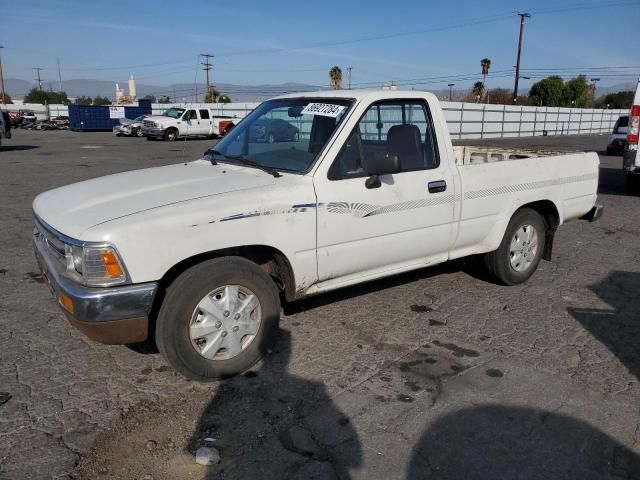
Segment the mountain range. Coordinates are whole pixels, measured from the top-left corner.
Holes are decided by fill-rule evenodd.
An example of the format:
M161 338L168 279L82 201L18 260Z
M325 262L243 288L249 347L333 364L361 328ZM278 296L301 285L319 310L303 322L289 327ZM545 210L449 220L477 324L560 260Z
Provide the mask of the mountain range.
M325 87L308 84L290 82L288 83L253 85L249 86L223 83L216 84L216 88L222 93L230 96L233 102L250 102L261 101L281 94L306 91L315 91ZM139 99L147 95L158 97L165 95L170 97L173 102L193 102L197 86L198 93L198 100L201 102L205 88L203 84L174 84L167 86L161 86L137 83L137 95ZM62 81L62 90L66 92L69 97L88 96L101 96L113 99L115 95L115 86L116 82L91 79L72 79ZM37 85L26 80L11 78L6 78L5 83L5 88L8 94L17 99L21 98ZM627 82L608 86L598 86L598 96L625 90L634 90L635 82ZM57 90L59 86L57 81L53 82L45 81L43 85L43 89ZM438 90L428 89L442 98L447 98L449 93L447 89ZM127 90L127 80L117 82L121 88ZM527 94L529 89L522 89L521 94Z

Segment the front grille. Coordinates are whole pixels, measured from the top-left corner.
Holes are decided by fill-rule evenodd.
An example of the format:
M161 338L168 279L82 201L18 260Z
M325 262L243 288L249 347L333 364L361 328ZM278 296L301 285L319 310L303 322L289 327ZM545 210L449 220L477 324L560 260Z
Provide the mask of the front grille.
M66 256L65 245L56 235L41 224L40 222L36 221L36 234L51 253L53 258L63 265L66 265Z
M148 120L144 120L143 125L145 126L143 127L154 128L156 126L155 122Z

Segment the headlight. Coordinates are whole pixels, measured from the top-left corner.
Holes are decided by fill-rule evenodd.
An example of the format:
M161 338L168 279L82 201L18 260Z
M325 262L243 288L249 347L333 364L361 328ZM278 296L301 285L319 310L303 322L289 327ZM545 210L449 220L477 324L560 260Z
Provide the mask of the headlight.
M110 246L76 246L66 245L67 268L74 271L82 277L83 283L89 286L106 286L125 282L127 278L125 270L121 261L115 249Z

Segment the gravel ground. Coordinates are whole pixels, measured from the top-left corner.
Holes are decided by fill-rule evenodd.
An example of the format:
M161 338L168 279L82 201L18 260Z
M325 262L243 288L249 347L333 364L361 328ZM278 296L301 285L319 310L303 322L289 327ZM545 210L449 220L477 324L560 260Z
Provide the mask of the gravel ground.
M640 478L640 325L638 321L640 277L640 197L624 192L620 158L602 156L600 198L606 214L598 223L575 222L562 227L556 238L553 262L544 262L528 284L506 288L483 281L465 262L456 262L330 293L295 304L281 320L281 332L271 354L249 374L228 381L203 385L187 381L176 375L158 355L141 355L122 347L97 345L70 327L42 284L31 250L31 201L38 192L77 181L126 170L176 163L202 153L211 142L195 141L169 143L114 137L107 133L40 132L19 130L0 150L0 245L6 254L0 262L0 479L207 478ZM581 136L483 141L488 145L539 147L572 150L604 150L605 136ZM205 445L217 447L223 459L219 465L205 468L194 463L195 448Z

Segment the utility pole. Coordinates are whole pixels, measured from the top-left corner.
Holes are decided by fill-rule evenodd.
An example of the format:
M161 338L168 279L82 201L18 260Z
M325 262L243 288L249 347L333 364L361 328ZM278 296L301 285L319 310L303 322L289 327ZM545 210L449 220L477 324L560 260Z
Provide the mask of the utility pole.
M596 97L596 89L597 89L596 85L600 80L600 78L590 78L591 82L593 82L593 99L595 103Z
M526 12L516 14L521 17L520 20L520 26L518 46L515 78L515 82L513 98L513 103L516 104L518 95L518 86L520 75L521 52L522 48L522 42L525 18L529 18L532 16Z
M44 69L39 67L35 67L31 69L35 70L37 73L37 79L40 92L41 90L42 92L42 82L40 72Z
M347 68L348 72L348 89L350 90L352 87L352 67L349 67Z
M61 73L60 63L60 59L61 58L57 57L57 63L59 82L59 92L62 92L62 88Z
M0 57L0 95L2 98L2 104L6 106L5 93L4 82L2 65L1 56ZM4 46L0 45L0 49L4 48Z
M210 54L202 54L200 55L204 58L204 62L201 63L206 74L206 87L205 102L206 100L206 96L210 94L209 72L211 69L212 71L212 66L209 61L209 59L214 57L214 55Z
M454 83L450 83L448 84L449 90L449 101L452 102L452 87L456 85Z

